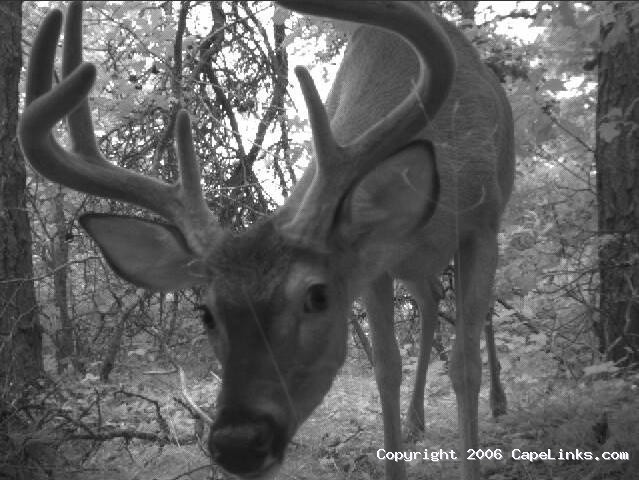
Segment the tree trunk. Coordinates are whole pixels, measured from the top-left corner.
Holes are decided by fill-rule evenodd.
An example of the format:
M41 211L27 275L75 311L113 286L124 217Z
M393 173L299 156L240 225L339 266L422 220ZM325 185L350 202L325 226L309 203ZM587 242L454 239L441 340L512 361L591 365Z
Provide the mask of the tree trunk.
M599 56L599 79L597 113L596 156L599 227L602 242L599 253L600 283L600 317L594 328L600 339L600 350L606 353L608 359L624 364L639 360L639 306L637 302L639 289L639 272L637 254L639 243L639 166L637 155L639 148L639 137L636 133L636 126L639 122L639 81L639 63L637 55L637 45L639 41L639 27L632 20L631 11L637 7L633 2L609 2L608 6L614 13L614 20L601 27L602 46Z
M351 321L353 336L358 341L362 347L370 363L371 367L374 367L374 359L371 345L369 340L359 322L360 318L356 314L351 314Z
M68 267L67 267L69 251L66 232L67 228L64 213L64 196L63 187L58 186L58 190L54 198L54 218L56 229L53 239L52 254L52 263L54 283L54 298L59 318L59 328L56 333L56 356L58 372L62 372L74 359L73 325L69 314L67 284Z
M144 299L149 297L147 293L143 297L139 298L130 305L126 310L122 312L121 316L115 328L107 349L100 372L100 380L103 382L108 382L110 374L115 366L116 360L121 347L123 335L129 318L136 308L140 306ZM124 304L124 301L119 307L119 311Z
M22 59L21 41L22 17L20 0L3 2L0 18L0 71L0 121L2 125L0 131L0 388L11 382L22 379L26 380L37 377L43 369L41 329L38 320L33 280L31 232L26 207L26 174L24 161L16 139L16 131L18 115L18 89Z
M168 326L166 328L164 332L164 336L162 344L160 346L160 354L163 355L168 351L171 342L176 330L178 324L179 306L179 294L176 292L174 292L171 304L171 309Z

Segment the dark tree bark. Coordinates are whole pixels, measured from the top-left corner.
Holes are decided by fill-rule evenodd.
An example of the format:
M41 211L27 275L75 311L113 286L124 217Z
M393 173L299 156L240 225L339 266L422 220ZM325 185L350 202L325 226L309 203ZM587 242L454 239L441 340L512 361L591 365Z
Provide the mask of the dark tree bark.
M360 315L351 314L351 321L353 336L354 340L360 344L364 351L371 366L374 367L374 361L372 349L370 342L360 323Z
M146 293L122 312L121 316L116 325L105 354L100 372L100 380L103 382L108 382L110 374L115 366L117 357L122 345L122 341L127 324L128 321L131 315L144 301L150 297L150 293ZM121 311L123 306L122 302L118 300L118 310Z
M639 81L639 59L637 52L639 41L639 27L632 19L631 11L637 7L633 2L610 2L609 7L614 10L614 21L602 26L602 46L599 56L599 78L597 116L596 159L599 226L602 242L599 253L600 282L600 317L594 328L599 337L601 353L606 353L609 360L626 364L639 360L639 262L636 255L639 250L639 139L636 128L639 121Z
M459 0L454 3L459 7L462 18L462 20L468 22L472 25L474 24L475 16L475 12L478 2L478 1Z
M18 116L18 87L22 62L21 39L21 1L6 1L0 7L0 95L0 182L0 388L5 387L6 383L34 378L43 370L41 329L38 320L33 280L31 232L26 207L26 175L24 161L17 142L16 131Z
M52 248L52 263L54 283L54 296L59 318L59 328L56 334L56 358L58 366L58 372L62 372L69 363L74 363L74 351L73 324L69 314L68 303L68 292L67 285L69 249L67 235L67 226L64 214L64 194L63 187L59 186L54 199L54 219L56 227Z

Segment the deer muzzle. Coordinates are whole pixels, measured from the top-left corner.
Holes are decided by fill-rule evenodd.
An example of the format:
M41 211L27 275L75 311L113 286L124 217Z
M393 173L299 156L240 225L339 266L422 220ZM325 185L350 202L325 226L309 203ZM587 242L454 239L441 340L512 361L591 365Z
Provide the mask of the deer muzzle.
M286 428L278 424L272 415L253 412L247 409L227 408L221 411L217 419L211 427L209 438L209 449L213 460L220 466L230 473L246 478L259 478L281 463L286 445Z

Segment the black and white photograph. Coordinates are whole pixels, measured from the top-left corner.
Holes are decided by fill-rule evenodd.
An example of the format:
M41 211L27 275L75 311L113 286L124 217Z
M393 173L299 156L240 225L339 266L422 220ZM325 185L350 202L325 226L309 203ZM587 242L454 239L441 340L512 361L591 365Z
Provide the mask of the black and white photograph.
M639 1L222 0L84 1L0 1L0 480L639 480Z

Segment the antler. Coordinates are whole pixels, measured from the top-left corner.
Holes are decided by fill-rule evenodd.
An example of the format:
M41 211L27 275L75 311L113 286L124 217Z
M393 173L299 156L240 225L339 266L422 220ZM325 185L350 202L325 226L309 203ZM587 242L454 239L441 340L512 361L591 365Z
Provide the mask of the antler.
M378 26L402 36L415 50L419 64L419 74L412 92L386 116L372 126L349 145L339 145L332 132L328 116L309 73L304 67L297 67L295 71L300 83L309 114L315 150L316 172L311 184L299 205L292 220L282 226L284 233L295 240L322 245L326 242L338 208L345 194L354 184L401 147L423 129L445 101L453 81L455 69L455 54L446 34L434 18L408 2L353 1L329 2L322 0L278 0L281 5L300 12ZM430 67L430 75L426 74L427 63Z
M180 180L175 184L169 184L114 165L104 158L97 146L87 97L94 83L96 72L94 65L82 62L82 2L73 2L68 8L63 51L63 81L52 89L52 75L57 42L59 37L62 15L59 10L54 10L46 17L33 44L27 73L26 106L20 122L18 135L23 152L35 170L51 180L82 192L135 204L159 214L178 227L192 250L201 253L220 228L214 216L207 206L201 190L199 166L195 155L188 113L184 109L178 113L175 132L180 172ZM54 138L51 129L66 115L72 144L71 152L62 148Z

